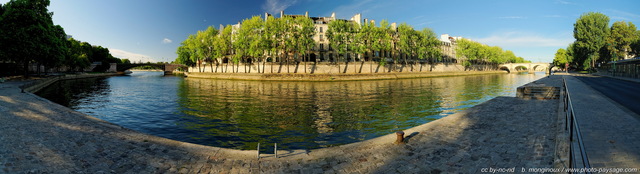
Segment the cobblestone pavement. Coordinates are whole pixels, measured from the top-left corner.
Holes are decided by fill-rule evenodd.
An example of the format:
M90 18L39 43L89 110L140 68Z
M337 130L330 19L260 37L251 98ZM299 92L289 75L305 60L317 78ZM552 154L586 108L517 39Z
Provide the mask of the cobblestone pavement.
M595 168L633 168L640 169L640 126L640 122L639 117L630 111L625 111L625 108L611 100L574 77L570 76L565 76L575 111L576 116L581 130L586 150L591 166ZM630 92L638 92L636 91L627 91Z
M28 93L21 93L16 82L0 83L0 173L477 173L490 169L505 168L519 172L522 168L543 167L553 167L558 100L525 100L512 97L499 97L469 109L405 131L407 138L406 144L396 145L394 134L360 142L335 147L311 150L278 151L278 159L272 154L262 154L260 160L256 156L256 151L244 151L212 147L180 142L140 133L82 114ZM560 78L553 77L540 80L544 83L556 84Z

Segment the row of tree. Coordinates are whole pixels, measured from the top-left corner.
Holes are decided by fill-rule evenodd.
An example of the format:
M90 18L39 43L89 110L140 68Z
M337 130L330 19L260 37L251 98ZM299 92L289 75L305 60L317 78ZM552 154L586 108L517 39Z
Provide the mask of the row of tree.
M461 39L456 41L457 42L456 53L458 57L464 57L467 59L461 63L466 66L470 66L471 64L482 63L492 63L496 64L511 63L525 63L530 62L521 57L517 57L512 51L508 50L504 50L497 46L490 46L469 40L465 39Z
M48 69L65 66L71 71L82 70L93 62L102 62L106 67L100 66L94 71L105 71L109 63L121 63L120 59L115 58L110 54L108 49L98 46L93 46L85 42L81 42L71 39L67 39L67 35L62 27L53 23L52 18L53 12L49 12L47 8L50 4L50 0L12 0L4 4L0 4L0 62L7 62L20 65L25 76L28 76L29 64L34 64L38 67L43 66ZM5 72L1 74L10 74L16 72ZM40 72L40 67L36 69ZM8 71L4 69L1 71Z
M574 25L574 34L575 42L571 43L566 49L561 48L557 50L554 59L554 64L562 68L566 68L566 64L573 68L585 70L594 70L600 64L604 64L610 61L614 61L621 60L633 55L640 55L640 32L632 22L618 21L609 26L609 17L601 13L593 12L583 14L579 17Z
M191 66L196 66L203 72L202 66L205 62L211 66L211 70L214 71L213 65L228 61L234 64L240 62L250 63L255 62L278 62L282 63L303 62L318 60L311 59L310 52L316 50L323 51L327 48L329 54L327 59L333 62L363 61L376 59L382 64L390 61L408 63L415 63L419 59L434 62L442 61L441 44L432 30L427 28L418 31L406 23L400 24L397 28L393 28L386 20L382 20L378 27L372 22L366 22L361 25L351 21L337 19L328 23L328 28L324 34L329 42L325 47L315 48L316 44L313 38L316 33L314 22L311 18L303 17L286 16L279 18L268 16L266 20L259 16L255 16L244 20L238 25L233 26L229 25L217 29L211 26L204 30L191 35L177 48L178 57L175 62ZM503 63L510 62L524 62L523 58L517 57L510 51L503 51L498 47L488 47L475 42L464 40L460 49L461 55L475 62Z

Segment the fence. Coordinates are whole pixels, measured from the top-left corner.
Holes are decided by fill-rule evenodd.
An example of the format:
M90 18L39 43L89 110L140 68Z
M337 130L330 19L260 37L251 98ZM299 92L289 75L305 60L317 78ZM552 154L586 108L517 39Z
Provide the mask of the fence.
M569 168L575 168L579 167L584 168L591 168L590 165L587 154L585 150L579 125L577 120L575 116L574 110L570 96L570 93L567 87L566 79L563 78L563 86L565 90L564 97L564 110L566 114L565 130L569 129L569 137L570 141L569 142L570 146L569 151ZM580 154L582 166L576 166L577 162L576 161L574 152L576 151L574 144L574 140L577 140L578 149ZM591 172L585 172L589 174Z

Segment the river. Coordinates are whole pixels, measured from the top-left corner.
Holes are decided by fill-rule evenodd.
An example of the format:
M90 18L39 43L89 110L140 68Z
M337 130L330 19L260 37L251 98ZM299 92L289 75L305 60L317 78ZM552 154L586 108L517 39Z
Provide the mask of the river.
M60 81L40 91L36 94L77 111L141 132L180 141L212 146L239 149L256 149L257 143L268 144L278 143L279 149L313 149L351 143L377 137L423 124L471 107L498 96L514 96L517 87L546 76L542 73L528 74L502 74L412 79L363 81L321 82L290 82L221 80L186 78L175 76L163 76L163 72L137 71L127 76L121 76Z

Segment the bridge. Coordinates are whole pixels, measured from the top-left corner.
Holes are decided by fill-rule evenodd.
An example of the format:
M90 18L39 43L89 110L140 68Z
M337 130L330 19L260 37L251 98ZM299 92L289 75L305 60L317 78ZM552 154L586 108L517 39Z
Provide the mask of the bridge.
M147 63L144 63L140 64L117 64L116 70L119 72L123 72L130 69L135 67L146 66L150 66L155 67L158 69L163 70L165 75L168 74L172 74L173 71L180 67L186 67L185 65L175 64L163 64Z
M539 71L546 72L552 67L552 63L510 63L508 64L501 64L497 67L502 70L507 70L508 72L517 71L523 71L525 70L530 72L534 72Z

